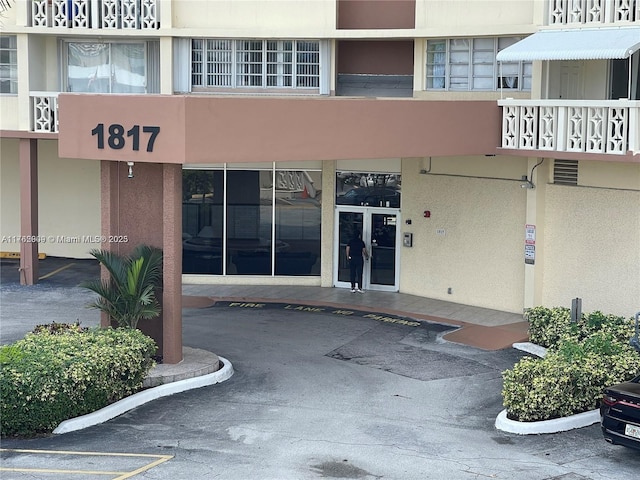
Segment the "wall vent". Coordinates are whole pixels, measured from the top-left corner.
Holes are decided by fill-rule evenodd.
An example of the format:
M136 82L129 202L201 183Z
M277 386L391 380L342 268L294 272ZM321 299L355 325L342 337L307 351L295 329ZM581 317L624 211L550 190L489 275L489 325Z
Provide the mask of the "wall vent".
M554 184L567 185L578 185L578 161L574 160L560 160L556 159L554 162Z

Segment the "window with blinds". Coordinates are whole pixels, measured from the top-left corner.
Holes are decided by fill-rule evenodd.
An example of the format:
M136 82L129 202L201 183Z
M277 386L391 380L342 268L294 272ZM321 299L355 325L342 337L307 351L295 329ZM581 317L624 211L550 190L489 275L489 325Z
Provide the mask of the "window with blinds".
M493 91L502 89L521 90L529 91L531 87L531 62L507 62L500 64L496 59L497 52L518 41L520 37L487 37L485 38L465 38L430 40L427 42L426 61L426 90L479 91Z
M317 91L320 86L320 41L296 40L257 40L191 39L191 83L194 90L201 89L223 88L232 89L239 88L268 89L313 89Z

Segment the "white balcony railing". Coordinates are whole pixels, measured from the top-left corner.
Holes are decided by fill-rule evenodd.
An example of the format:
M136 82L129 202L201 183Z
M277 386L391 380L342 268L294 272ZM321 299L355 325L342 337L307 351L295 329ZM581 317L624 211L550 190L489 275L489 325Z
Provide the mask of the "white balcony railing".
M509 99L498 101L498 105L503 107L502 136L502 149L541 150L564 152L580 152L619 155L625 155L628 151L640 153L640 101L618 100L604 101L582 100L520 100Z
M30 27L52 27L98 29L158 29L160 25L159 6L160 0L30 0Z
M640 22L640 0L548 0L548 25L594 24L616 24Z
M30 92L31 116L31 129L35 132L43 132L54 133L58 132L58 92Z

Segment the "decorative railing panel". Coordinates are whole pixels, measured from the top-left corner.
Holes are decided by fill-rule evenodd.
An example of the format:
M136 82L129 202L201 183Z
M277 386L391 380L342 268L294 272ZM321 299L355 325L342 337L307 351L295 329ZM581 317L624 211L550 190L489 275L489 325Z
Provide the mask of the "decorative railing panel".
M54 133L58 132L58 92L31 92L30 96L32 116L32 131L37 132L43 132Z
M160 25L159 10L159 0L30 0L30 27L52 27L98 29L158 29Z
M548 0L548 25L577 24L630 23L640 23L640 0Z
M628 151L640 152L640 101L619 100L605 101L575 100L509 100L498 101L503 108L502 137L501 147L507 149L540 150L625 155Z

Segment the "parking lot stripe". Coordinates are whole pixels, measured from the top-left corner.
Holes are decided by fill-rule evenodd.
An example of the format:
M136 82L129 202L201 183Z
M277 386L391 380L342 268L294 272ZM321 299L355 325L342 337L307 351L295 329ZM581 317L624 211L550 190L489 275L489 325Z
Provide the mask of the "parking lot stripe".
M39 280L42 280L50 277L70 267L76 264L74 263L70 263L51 272L45 275L39 277Z
M127 453L92 452L80 451L48 450L12 449L0 449L0 452L7 452L27 454L69 455L84 456L93 456L129 458L136 458L154 460L134 470L129 471L125 471L75 470L42 469L38 468L4 467L0 467L0 471L13 472L63 474L72 475L78 474L91 475L108 475L112 476L117 475L112 480L124 480L146 471L173 458L172 455L139 454Z
M156 461L142 467L136 470L126 473L119 477L113 480L122 480L130 478L138 474L148 470L167 461L174 456L162 456L162 458L158 458Z

